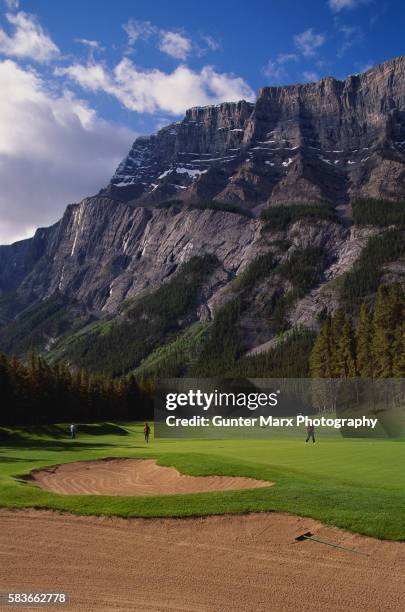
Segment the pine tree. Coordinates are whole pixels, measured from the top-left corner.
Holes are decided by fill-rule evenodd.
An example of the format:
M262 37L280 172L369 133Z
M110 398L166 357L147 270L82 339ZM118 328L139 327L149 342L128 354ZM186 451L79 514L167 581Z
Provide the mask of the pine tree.
M393 377L393 357L392 353L395 328L392 316L392 298L390 289L382 285L378 290L373 320L373 327L374 331L373 335L372 350L373 360L374 366L373 371L374 377L383 378Z
M346 320L345 314L342 308L338 308L335 313L332 319L331 324L331 339L330 343L331 361L331 377L340 377L340 343L343 330Z
M363 303L360 309L359 317L356 330L356 368L359 376L365 378L369 378L373 376L373 361L372 356L373 334L373 327L372 318L366 304Z
M331 319L327 317L321 328L320 332L315 341L310 357L310 373L313 378L329 378L333 377L332 343L332 326Z
M338 347L336 361L336 373L338 377L349 378L353 378L357 376L356 368L354 334L352 325L350 320L346 319L342 329L341 337L338 343Z
M403 378L405 377L405 322L397 326L395 336L393 350L393 361L392 372L394 377Z
M0 354L0 394L2 405L4 410L8 407L12 406L13 398L13 389L12 382L10 378L9 365L8 361L5 355Z

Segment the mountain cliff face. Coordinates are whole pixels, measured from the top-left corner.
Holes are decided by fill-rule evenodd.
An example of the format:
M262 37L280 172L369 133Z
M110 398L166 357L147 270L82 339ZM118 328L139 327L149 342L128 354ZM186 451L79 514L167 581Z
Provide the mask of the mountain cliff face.
M150 204L171 198L187 201L206 199L240 203L252 209L267 204L286 202L328 201L344 205L357 197L394 198L405 196L405 57L400 57L376 67L362 74L340 81L329 77L315 83L282 87L266 87L261 90L255 104L242 101L188 110L183 120L164 128L151 137L137 139L127 157L118 168L104 193L121 200Z
M84 304L89 310L116 312L123 301L157 285L174 272L179 265L193 256L208 253L216 254L223 264L226 273L235 275L240 267L254 257L258 249L256 245L260 232L260 221L239 215L211 210L193 210L173 207L166 209L135 207L103 197L84 199L80 204L68 206L63 218L52 227L38 230L34 238L11 246L0 248L0 281L4 291L18 290L20 295L35 295L42 300L58 291L73 296Z
M387 231L376 224L354 226L350 220L351 206L359 197L390 200L405 198L405 57L400 57L344 81L327 78L312 84L261 89L255 105L244 101L188 110L183 120L160 130L157 134L137 139L107 186L98 195L68 206L61 220L49 228L39 228L33 238L0 248L0 349L22 354L35 347L75 362L68 349L80 338L79 362L87 364L85 356L97 330L114 351L117 341L110 334L133 317L134 326L142 327L159 299L159 288L166 285L169 296L179 290L175 280L185 275L182 291L190 292L191 278L198 278L199 287L182 306L173 307L173 326L165 318L164 333L156 333L160 324L153 322L153 343L150 335L135 340L151 350L176 338L177 334L198 322L210 329L218 313L234 322L242 354L268 349L279 332L299 326L317 327L319 318L339 305L339 281L356 266L370 240ZM208 272L191 274L183 265L191 260L203 262L206 255L216 258ZM390 283L402 275L404 267L397 251L390 272Z

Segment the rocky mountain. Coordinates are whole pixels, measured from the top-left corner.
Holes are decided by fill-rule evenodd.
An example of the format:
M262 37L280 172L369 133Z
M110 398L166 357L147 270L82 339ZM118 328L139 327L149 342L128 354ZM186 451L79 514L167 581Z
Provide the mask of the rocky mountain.
M194 363L217 337L222 339L210 352L233 345L232 359L270 349L279 335L299 327L317 328L320 318L340 304L372 295L376 287L364 278L397 280L403 277L402 203L405 198L405 57L400 57L344 81L327 78L305 85L262 88L255 104L244 101L188 110L183 120L160 130L155 136L138 138L108 184L98 195L68 206L61 220L49 228L39 228L33 238L0 248L0 349L23 355L32 349L48 352L50 357L122 374L168 354L171 362ZM363 272L370 261L374 261L372 274ZM114 358L98 360L104 350Z
M237 203L253 209L275 203L321 201L345 204L360 196L379 198L395 198L405 196L404 162L405 158L405 57L400 57L342 81L327 77L315 83L282 87L265 87L261 89L255 105L244 101L190 109L183 120L166 127L150 137L137 139L125 160L121 163L104 193L120 200L152 205L169 198L190 202L206 199Z

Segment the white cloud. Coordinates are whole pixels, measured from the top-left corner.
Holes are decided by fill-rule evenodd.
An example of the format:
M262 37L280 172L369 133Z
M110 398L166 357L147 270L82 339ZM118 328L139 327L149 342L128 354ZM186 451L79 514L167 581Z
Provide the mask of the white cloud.
M202 39L205 43L208 49L208 50L215 51L219 49L220 49L221 45L220 44L216 39L209 35L202 35L201 37Z
M103 91L115 97L128 109L136 112L151 113L162 112L176 115L181 114L189 107L243 99L250 100L254 99L254 92L243 79L232 74L220 73L210 66L203 67L199 72L195 71L184 65L178 66L173 72L167 73L157 69L149 70L143 70L134 65L128 58L123 58L112 72L101 63L75 64L65 68L60 68L55 71L57 75L69 77L85 89L95 92Z
M317 72L313 71L304 71L303 73L303 77L306 82L313 82L319 80L319 76Z
M337 12L345 8L353 8L356 2L356 0L329 0L329 2L328 3L331 9Z
M73 40L88 49L88 61L93 62L96 54L105 51L105 49L97 40L93 40L82 38L77 38Z
M139 40L148 38L159 31L157 27L152 24L148 21L142 21L131 19L127 23L122 26L126 33L128 37L128 43L131 47Z
M360 69L360 73L365 72L369 70L375 66L375 61L370 61L361 65Z
M8 10L17 10L19 7L19 0L4 0L4 2Z
M189 55L194 54L200 56L204 55L209 51L215 51L220 48L220 44L210 35L199 35L204 44L202 45L197 42L192 40L189 36L181 32L162 29L148 21L143 21L131 19L122 26L128 37L128 51L131 52L138 41L152 39L154 43L160 51L178 60L186 60Z
M344 9L353 9L360 5L360 4L364 4L369 2L369 0L329 0L328 3L330 8L335 12L339 12Z
M105 91L112 94L114 86L107 69L100 63L90 62L85 65L81 64L75 64L65 68L56 68L54 73L58 76L67 76L80 85L83 89L95 92L98 91Z
M350 26L343 24L338 26L338 31L343 34L343 42L340 47L337 53L338 57L342 57L350 48L360 43L364 40L364 32L360 26Z
M68 203L78 201L84 196L97 192L109 179L118 163L126 153L135 135L128 129L110 124L100 119L92 108L69 91L58 94L50 91L44 82L35 72L23 69L11 60L5 60L0 63L0 158L0 243L7 243L26 236L40 225L48 225L58 219Z
M285 64L292 61L296 61L299 59L298 58L297 54L293 53L282 53L277 56L277 63L280 64Z
M98 41L94 40L91 40L83 38L76 38L75 41L76 42L85 46L93 50L103 50L103 48Z
M263 69L263 74L270 79L279 84L283 79L288 79L288 73L283 65L278 64L276 60L268 60L267 64Z
M178 59L185 60L190 53L192 49L192 43L190 39L177 32L166 31L161 33L161 39L159 45L159 49L163 52L172 57Z
M352 74L360 74L367 71L372 68L376 66L376 62L372 60L370 60L366 62L356 62L355 65L356 71Z
M6 17L9 23L13 26L14 30L13 35L8 35L4 30L0 28L0 53L9 56L21 58L29 58L38 62L46 62L59 55L60 51L56 45L52 40L44 31L42 27L34 16L23 12L19 12L16 14L7 13Z
M325 40L325 36L322 34L314 32L312 28L294 36L294 41L297 48L305 57L310 57L315 55L317 50L324 44Z
M289 74L286 68L286 64L290 62L294 62L298 60L297 54L293 53L282 53L277 56L274 60L270 59L265 66L262 71L264 75L276 83L280 83L289 79Z

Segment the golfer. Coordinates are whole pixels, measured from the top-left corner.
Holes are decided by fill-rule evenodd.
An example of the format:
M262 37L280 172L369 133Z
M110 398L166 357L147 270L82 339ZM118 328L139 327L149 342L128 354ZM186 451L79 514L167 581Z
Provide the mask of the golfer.
M144 428L144 435L145 441L148 445L149 441L150 431L150 427L148 423L146 422L145 421Z
M307 428L307 434L306 443L312 438L313 443L315 443L315 433L314 426L312 425L308 425Z

